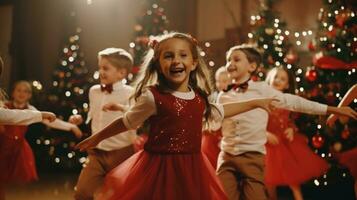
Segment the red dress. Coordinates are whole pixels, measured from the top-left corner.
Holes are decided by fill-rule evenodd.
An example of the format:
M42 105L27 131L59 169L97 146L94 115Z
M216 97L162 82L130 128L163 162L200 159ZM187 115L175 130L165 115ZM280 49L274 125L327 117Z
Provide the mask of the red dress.
M215 168L216 170L218 154L220 153L220 147L219 147L222 136L221 128L220 130L208 132L204 132L202 138L202 151L207 157L214 169Z
M203 98L196 93L195 98L191 100L186 100L176 97L169 93L162 93L152 86L151 91L154 97L156 106L157 114L150 117L148 120L150 127L148 138L143 150L138 152L114 169L107 175L102 193L99 199L122 200L213 200L222 200L227 199L222 186L219 182L214 170L208 160L201 152L202 120L205 104Z
M265 181L267 185L277 186L278 185L298 185L314 177L318 177L328 170L328 165L326 161L311 151L304 136L298 133L294 133L294 138L291 142L286 139L284 132L288 127L295 128L294 124L290 123L289 115L291 111L280 109L275 109L269 116L269 118L267 130L279 138L279 144L275 145L266 144L267 153L266 158Z
M38 178L35 163L34 156L31 148L25 138L25 134L27 131L27 126L5 125L3 130L0 134L0 182L4 183L25 183L39 179ZM7 104L7 108L13 109L12 104Z
M357 179L357 147L356 147L352 149L344 152L337 155L337 158L342 165L348 168L352 176L356 179Z

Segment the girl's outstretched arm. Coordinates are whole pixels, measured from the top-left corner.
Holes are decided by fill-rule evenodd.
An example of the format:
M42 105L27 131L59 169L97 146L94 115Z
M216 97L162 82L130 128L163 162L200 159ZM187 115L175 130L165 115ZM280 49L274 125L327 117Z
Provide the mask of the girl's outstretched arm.
M81 151L85 151L89 149L93 148L100 142L105 139L113 136L120 133L124 132L128 130L124 124L123 119L122 117L117 119L107 126L102 130L95 134L84 140L78 144L77 144L75 148L80 150Z
M247 101L242 102L228 103L221 104L223 105L224 113L224 118L231 117L238 114L254 109L259 107L264 109L269 112L270 112L271 103L278 100L274 98L264 98L260 99L255 99Z

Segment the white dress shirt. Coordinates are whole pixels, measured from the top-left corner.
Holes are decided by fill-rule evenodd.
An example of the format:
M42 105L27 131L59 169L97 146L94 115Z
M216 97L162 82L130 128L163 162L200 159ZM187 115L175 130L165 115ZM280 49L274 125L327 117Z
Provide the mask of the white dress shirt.
M103 111L103 106L109 103L115 103L120 104L124 106L129 106L129 98L132 94L134 90L131 86L123 84L120 80L113 85L113 90L110 94L106 91L102 92L100 86L101 85L95 85L90 88L89 93L89 103L90 109L88 115L88 119L92 121L91 126L92 130L92 134L96 134L116 119L123 116L124 113L120 111ZM113 136L104 140L97 145L97 148L102 150L109 151L119 149L131 145L133 141L136 137L136 131L128 131L123 133Z
M230 117L236 123L236 129L228 132L222 132L223 136L221 144L221 149L225 152L235 155L253 151L265 154L266 133L266 129L268 120L268 114L263 108L258 108ZM249 81L248 89L244 93L231 90L224 93L220 93L218 97L218 103L226 103L231 102L244 101L259 98L275 98L280 101L274 105L277 107L293 111L311 114L325 115L327 111L327 105L321 104L316 102L310 101L296 95L286 94L274 89L264 82L257 82Z

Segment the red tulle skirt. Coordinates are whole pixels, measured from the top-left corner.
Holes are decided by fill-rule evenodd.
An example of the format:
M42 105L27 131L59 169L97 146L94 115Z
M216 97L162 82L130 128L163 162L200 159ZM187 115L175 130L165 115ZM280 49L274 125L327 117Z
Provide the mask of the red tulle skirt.
M217 163L218 154L220 153L220 147L219 147L222 134L220 130L213 133L204 133L202 136L202 145L201 147L202 151L207 157L214 169L216 169Z
M352 176L356 179L357 179L357 147L342 153L337 156L338 159L340 163L348 168Z
M294 134L294 139L291 143L283 137L279 137L279 145L272 145L268 144L266 145L267 151L266 160L266 164L265 181L267 185L277 186L280 185L299 185L304 182L314 177L319 177L328 170L328 165L326 161L314 153L308 146L307 141L305 137L299 134Z
M8 137L0 133L0 182L7 183L25 183L33 181L38 179L35 164L34 156L31 148L27 142L24 138L16 138L18 139Z
M106 177L104 187L99 198L102 200L179 200L222 200L227 199L222 186L219 181L214 170L207 159L202 153L190 154L152 154L143 150L138 152L110 172Z

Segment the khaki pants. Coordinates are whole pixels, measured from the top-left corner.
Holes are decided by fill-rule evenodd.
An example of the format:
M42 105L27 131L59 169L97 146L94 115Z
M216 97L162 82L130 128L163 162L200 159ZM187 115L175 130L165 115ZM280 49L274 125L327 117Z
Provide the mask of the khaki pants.
M218 163L217 170L218 176L222 183L229 200L264 200L268 199L264 181L265 155L257 152L248 152L235 156L221 151L218 159Z
M100 190L104 182L105 175L110 171L128 158L134 154L134 149L132 145L131 145L118 150L106 151L95 149L88 151L87 161L80 174L75 190L75 200L92 200Z

